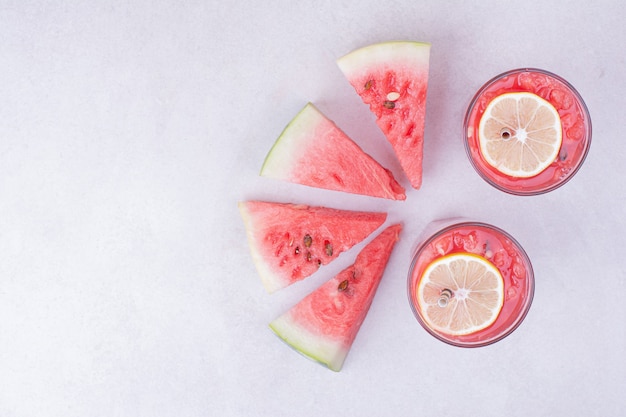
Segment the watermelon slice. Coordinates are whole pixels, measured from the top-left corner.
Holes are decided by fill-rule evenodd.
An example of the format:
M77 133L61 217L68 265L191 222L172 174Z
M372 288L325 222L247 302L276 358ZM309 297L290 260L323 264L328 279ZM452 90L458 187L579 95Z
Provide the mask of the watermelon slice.
M375 44L358 49L337 60L338 65L348 80L376 117L376 122L393 147L399 161L413 188L419 189L422 183L422 167L426 101L428 79L430 44L410 41L394 41Z
M282 339L302 354L325 365L332 370L339 371L366 316L383 274L392 250L399 237L402 226L398 224L389 227L369 243L357 256L355 263L311 293L288 311L270 323L270 328Z
M262 176L279 179L308 186L351 193L396 200L406 200L405 189L398 184L390 171L383 167L362 149L312 104L308 103L285 128L266 157L261 172Z
M246 228L247 236L253 259L264 286L269 293L290 285L316 272L320 266L327 264L338 257L342 253L363 240L385 222L387 214L383 213L348 211L323 207L256 201L246 201L238 204Z

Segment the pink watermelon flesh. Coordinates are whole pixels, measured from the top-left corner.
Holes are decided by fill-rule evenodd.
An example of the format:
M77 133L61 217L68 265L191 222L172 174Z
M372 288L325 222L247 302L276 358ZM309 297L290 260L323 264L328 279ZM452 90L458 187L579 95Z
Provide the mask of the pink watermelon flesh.
M319 268L335 259L342 253L363 240L386 221L386 213L363 212L342 210L323 207L256 201L246 201L238 204L245 226L252 257L265 289L270 293L299 281L316 272Z
M405 190L395 179L390 171L382 166L363 150L329 119L309 102L286 127L268 154L261 171L262 176L279 179L299 184L320 188L396 200L406 200Z
M391 144L399 161L413 188L420 189L422 182L423 147L430 47L428 43L402 41L375 44L356 50L341 58L336 62L352 86L375 115L377 124Z
M340 371L356 336L367 314L394 246L403 227L398 224L387 228L367 245L358 255L354 264L344 270L307 296L288 311L270 323L270 328L289 345L304 355L325 365L332 370Z

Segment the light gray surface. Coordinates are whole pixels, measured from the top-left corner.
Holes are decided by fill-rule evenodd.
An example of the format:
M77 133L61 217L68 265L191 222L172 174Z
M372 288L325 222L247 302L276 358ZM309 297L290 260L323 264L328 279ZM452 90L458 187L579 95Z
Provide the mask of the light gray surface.
M50 416L406 416L410 415L619 416L626 410L626 320L624 267L626 146L624 137L626 12L620 1L428 2L424 1L206 2L63 2L1 1L0 6L0 399L1 417ZM236 202L252 198L388 211L389 222L402 221L406 225L368 316L340 373L331 372L293 352L270 332L266 324L353 260L361 245L304 282L270 296L264 292L252 264ZM307 188L258 177L262 161L283 127L308 100L313 102L409 188L390 149L368 111L336 67L335 60L354 48L389 39L412 39L432 42L423 188L409 191L406 202L395 202ZM432 220L459 214L498 225L513 234L528 251L536 272L536 296L528 318L512 336L490 347L465 351L438 342L419 327L406 302L406 274L415 237ZM479 85L498 73L521 66L541 67L569 79L586 100L593 120L593 145L584 167L566 187L531 199L506 195L485 184L471 168L460 140L463 111Z

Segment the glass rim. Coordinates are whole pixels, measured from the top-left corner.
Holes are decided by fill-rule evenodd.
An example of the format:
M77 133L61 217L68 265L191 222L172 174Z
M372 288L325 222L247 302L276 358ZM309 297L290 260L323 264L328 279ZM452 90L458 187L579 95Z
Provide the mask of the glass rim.
M495 188L506 193L519 196L532 196L544 194L555 190L561 187L571 180L580 169L584 163L590 150L592 138L592 122L588 108L584 100L580 94L572 84L560 76L547 70L531 67L522 67L503 72L493 77L483 84L473 96L466 110L463 125L463 141L467 156L472 166L482 179ZM580 159L568 174L562 179L548 186L542 188L526 190L514 190L499 184L486 174L473 158L467 138L467 130L469 123L470 117L476 103L483 93L496 82L505 77L514 74L523 72L535 72L547 75L554 78L566 86L576 98L580 105L586 120L585 133L586 141L584 149Z
M407 277L407 293L409 304L415 317L423 329L427 331L430 335L445 343L456 347L467 348L476 348L491 345L505 338L515 331L525 319L533 302L535 289L535 279L532 264L528 255L520 243L510 234L504 230L498 227L488 223L477 221L460 221L445 226L436 230L419 243L413 254ZM511 241L516 248L525 265L528 282L528 288L526 292L526 299L519 314L511 324L501 333L491 338L475 342L466 342L453 340L430 328L423 318L419 310L416 305L417 301L413 297L414 289L413 283L417 284L421 276L413 280L413 275L418 258L425 248L433 242L438 237L453 230L469 226L476 226L486 228L502 235Z

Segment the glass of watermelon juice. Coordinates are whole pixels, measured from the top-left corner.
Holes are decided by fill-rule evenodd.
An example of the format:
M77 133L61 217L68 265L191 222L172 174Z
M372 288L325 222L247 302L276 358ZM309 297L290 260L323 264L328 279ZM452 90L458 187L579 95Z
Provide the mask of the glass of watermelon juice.
M582 98L572 85L562 78L545 70L525 68L508 71L495 77L482 86L470 102L464 121L464 143L471 163L480 176L494 187L511 194L520 195L536 195L551 191L565 184L578 171L586 157L591 143L591 119L587 108ZM481 121L489 111L490 104L495 102L498 97L508 94L515 98L516 93L529 93L526 98L535 97L556 115L558 142L554 143L553 153L548 152L544 157L536 156L537 148L531 150L532 136L529 129L521 135L516 135L515 129L520 128L519 123L515 126L507 127L504 121L498 138L488 138L485 130L481 130ZM519 161L529 157L533 160L544 158L543 165L528 170L527 175L519 175L498 167L499 162L489 157L489 146L505 146L510 157ZM501 113L489 114L496 121L501 121L508 116ZM515 113L510 116L520 121ZM518 140L519 147L511 146ZM510 106L508 111L514 112L513 106ZM534 118L536 114L530 113L530 118Z
M530 260L523 248L511 235L501 229L489 224L461 219L452 219L432 223L425 232L416 249L408 275L408 295L410 306L418 321L426 331L436 338L451 345L461 347L481 347L497 342L512 333L521 323L528 313L534 294L534 274Z

